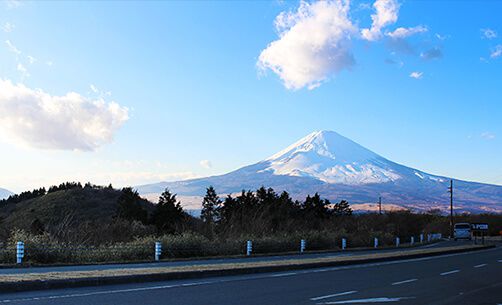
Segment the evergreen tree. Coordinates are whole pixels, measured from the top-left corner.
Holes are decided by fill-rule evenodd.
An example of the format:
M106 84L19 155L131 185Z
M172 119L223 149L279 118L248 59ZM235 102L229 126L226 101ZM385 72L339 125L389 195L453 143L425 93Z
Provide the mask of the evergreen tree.
M201 218L204 223L211 225L218 221L218 210L222 202L219 198L214 188L211 186L206 189L206 194L203 199L202 205Z
M161 195L152 216L152 223L156 226L158 231L164 233L174 233L180 229L180 225L183 220L185 215L181 206L180 202L178 202L176 198L176 194L172 194L168 189L166 189Z
M139 194L130 187L122 188L121 194L117 201L117 217L130 220L137 220L143 223L147 223L147 211L143 209L140 203L141 201Z
M333 214L336 216L348 216L352 215L352 209L351 209L349 204L346 200L342 200L340 203L336 203L333 208Z
M257 200L259 205L271 205L275 203L277 201L278 197L277 193L271 188L266 189L263 185L261 188L257 190L256 195Z
M311 197L308 195L303 205L303 208L306 213L315 218L318 219L328 218L330 214L330 213L327 206L331 203L327 200L323 200L321 199L319 194L315 192L315 195Z
M237 208L237 201L230 195L228 195L223 202L223 203L218 209L218 215L217 224L221 226L229 226L233 219L233 217Z

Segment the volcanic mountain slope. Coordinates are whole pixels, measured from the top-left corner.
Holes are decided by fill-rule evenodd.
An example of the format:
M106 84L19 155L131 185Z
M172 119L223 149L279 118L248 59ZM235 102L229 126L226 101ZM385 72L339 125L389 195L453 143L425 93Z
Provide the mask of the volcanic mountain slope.
M9 197L9 196L13 194L13 193L5 189L1 188L0 189L0 200L3 199L5 199Z
M375 203L380 195L387 204L420 211L438 208L445 209L449 206L449 195L447 191L451 178L433 175L393 162L332 131L318 131L308 135L280 152L264 160L223 175L176 182L164 182L136 187L140 194L157 194L168 188L182 196L203 196L207 187L212 184L220 194L234 193L249 189L253 190L262 186L271 187L278 191L287 190L294 198L301 199L307 195L317 192L322 196L333 201L345 199L364 210L372 207L367 203ZM482 212L502 212L502 186L463 181L454 179L455 200L457 211Z

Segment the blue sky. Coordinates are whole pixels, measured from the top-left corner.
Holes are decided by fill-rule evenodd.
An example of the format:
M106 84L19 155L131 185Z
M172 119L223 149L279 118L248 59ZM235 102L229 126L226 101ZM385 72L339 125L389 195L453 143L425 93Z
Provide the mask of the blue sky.
M435 174L502 185L502 22L499 15L502 1L403 1L385 4L380 12L374 2L328 3L286 1L110 2L25 2L7 1L0 3L0 167L0 187L16 191L73 180L120 186L219 174L262 160L309 133L321 129L334 130L391 160ZM312 48L318 35L329 38Z

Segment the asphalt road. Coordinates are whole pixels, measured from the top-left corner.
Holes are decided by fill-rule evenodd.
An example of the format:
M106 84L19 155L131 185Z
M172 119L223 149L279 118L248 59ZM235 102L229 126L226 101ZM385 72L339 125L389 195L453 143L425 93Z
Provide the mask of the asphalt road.
M402 247L400 248L390 248L373 250L355 251L348 250L344 251L321 253L309 253L294 255L259 256L215 259L186 260L182 261L169 261L125 264L112 264L90 265L54 266L22 268L0 268L0 275L5 274L36 273L58 272L67 271L80 271L105 270L131 268L149 268L158 267L181 266L215 264L234 263L272 261L293 259L306 258L335 257L351 256L364 253L386 252L393 251L407 251L418 247ZM471 243L467 241L442 241L436 243L428 244L420 247L439 247L456 246Z
M93 287L7 294L0 294L0 303L19 304L90 304L108 305L121 304L164 304L183 305L187 304L222 305L237 304L241 305L348 304L361 304L380 303L432 305L436 304L475 305L488 304L495 305L502 304L502 247L494 249L400 261L378 263L287 272L227 277L219 277L196 280L189 280Z

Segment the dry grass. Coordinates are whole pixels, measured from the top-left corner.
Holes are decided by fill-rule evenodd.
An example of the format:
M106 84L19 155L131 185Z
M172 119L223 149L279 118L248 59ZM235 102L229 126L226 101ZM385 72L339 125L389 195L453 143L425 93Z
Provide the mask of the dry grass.
M293 269L298 266L308 264L352 262L369 259L384 259L401 258L421 254L437 254L449 250L457 250L483 247L479 245L476 246L470 245L468 246L445 247L429 249L415 249L415 250L365 254L351 256L318 258L306 259L293 259L287 260L238 263L215 264L184 266L162 267L102 270L88 271L53 272L45 273L7 274L0 275L0 283L19 283L31 281L68 280L123 276L146 275L188 272L215 271L222 271L235 269L278 266L290 267Z

